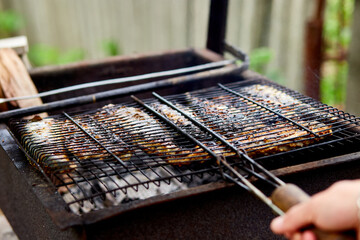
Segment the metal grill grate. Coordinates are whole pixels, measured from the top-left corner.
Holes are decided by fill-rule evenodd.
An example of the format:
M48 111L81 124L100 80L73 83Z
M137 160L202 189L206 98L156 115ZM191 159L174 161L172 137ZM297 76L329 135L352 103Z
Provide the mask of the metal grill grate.
M240 153L246 152L250 157L263 161L274 156L294 154L310 151L321 151L322 147L337 149L348 142L359 141L359 134L351 130L359 127L359 119L336 109L315 101L298 93L268 82L258 81L249 81L230 84L164 98L156 94L155 98L119 105L109 105L101 109L83 113L66 113L44 119L22 120L12 120L11 125L33 164L39 166L49 177L72 211L78 214L123 203L131 200L142 199L186 188L192 185L219 178L219 172L215 161L208 161L216 158L212 153L223 156L240 166L251 175L256 175L251 165L239 159ZM292 165L289 159L285 165ZM205 125L205 129L200 126Z

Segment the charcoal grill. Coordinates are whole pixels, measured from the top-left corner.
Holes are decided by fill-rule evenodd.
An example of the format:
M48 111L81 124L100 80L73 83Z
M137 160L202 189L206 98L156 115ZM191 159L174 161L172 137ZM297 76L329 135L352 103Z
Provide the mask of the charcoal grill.
M129 146L112 136L108 140L119 144L121 149L112 148L111 144L99 150L104 156L86 158L93 153L93 146L83 151L71 149L73 159L47 166L38 163L36 159L48 150L53 153L61 151L63 141L50 143L51 148L41 147L29 152L27 139L23 138L27 121L15 118L0 126L1 143L0 181L4 193L0 197L0 205L19 237L23 239L78 239L82 238L95 239L124 238L132 239L145 238L153 239L174 238L217 238L270 239L277 238L267 229L273 215L267 207L246 192L221 179L221 172L218 165L208 160L208 155L203 151L197 151L194 145L160 119L161 125L149 130L154 140L169 141L165 135L171 133L172 141L186 149L168 158L147 152L145 143L144 149L133 154L132 161L122 161L123 154L118 157L109 153L126 152ZM92 142L101 141L105 131L113 128L110 122L95 125L101 132L91 130L95 120L87 117L100 112L111 113L117 106L100 107L110 104L132 107L144 108L128 96L130 92L147 105L154 107L162 98L176 104L187 103L190 108L186 110L202 116L201 109L207 106L203 99L213 99L217 104L225 102L234 105L235 119L249 118L254 131L261 132L261 120L273 123L285 122L289 128L302 128L309 145L297 146L271 154L265 153L269 143L262 143L246 149L256 161L287 182L294 182L309 193L314 193L341 179L358 178L360 169L356 161L360 159L358 118L273 83L257 74L229 64L224 68L168 79L160 78L115 85L121 89L115 96L101 98L97 103L87 103L80 107L68 100L73 98L73 93L65 93L53 96L44 97L44 102L56 102L47 109L58 120L68 121L77 133L69 137L68 141L79 135L90 137ZM96 80L123 77L186 67L221 60L221 56L211 51L189 49L145 56L119 57L99 62L91 62L62 67L38 69L31 72L32 78L41 93L64 85L77 84ZM284 109L278 108L273 101L262 101L246 87L257 85L270 86L287 94L295 101ZM304 119L319 121L326 126L331 125L332 132L295 124ZM83 89L76 101L87 95L92 95L100 91L111 91L112 86ZM223 133L242 130L247 127L235 121L232 125L235 129L220 125L213 128ZM136 194L131 197L129 193L162 189L157 186L165 186L161 193L142 197ZM188 158L188 151L198 154L191 164L175 164L170 162ZM191 127L194 135L208 142L214 141L201 130ZM250 178L264 192L271 191L265 184ZM14 113L23 115L32 113L40 109L31 109ZM105 199L115 199L122 196L117 204L109 203ZM232 155L231 151L225 147L216 150ZM220 53L224 45L219 49L208 43L209 48ZM213 116L211 120L215 125L220 120ZM73 192L64 201L64 192ZM121 171L130 170L133 174L124 175ZM263 109L252 114L251 109ZM153 89L157 91L156 98L152 93ZM138 136L138 141L142 141L143 136ZM240 142L233 142L241 148ZM297 139L300 144L305 139ZM277 145L287 145L286 141ZM264 148L263 154L257 154ZM107 183L101 185L105 178ZM175 186L172 190L167 186ZM58 130L64 127L56 126Z

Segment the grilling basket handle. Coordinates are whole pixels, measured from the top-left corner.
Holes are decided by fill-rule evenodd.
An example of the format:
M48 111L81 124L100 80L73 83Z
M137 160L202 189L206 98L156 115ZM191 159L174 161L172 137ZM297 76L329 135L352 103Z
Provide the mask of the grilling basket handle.
M275 189L270 198L271 198L272 202L285 212L295 205L302 202L307 200L311 197L297 186L293 184L285 184ZM356 240L356 234L354 231L338 232L334 232L326 231L318 229L313 226L306 227L306 230L310 230L314 232L318 240Z

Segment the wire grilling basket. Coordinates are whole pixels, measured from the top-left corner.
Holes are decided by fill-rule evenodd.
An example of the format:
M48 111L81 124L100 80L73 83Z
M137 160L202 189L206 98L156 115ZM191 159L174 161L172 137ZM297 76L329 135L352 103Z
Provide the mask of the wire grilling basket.
M133 97L134 102L118 105L109 105L97 110L80 113L65 113L44 119L22 120L11 120L11 126L15 131L31 163L35 165L49 178L72 211L78 214L136 199L141 199L178 190L188 187L192 182L213 181L222 177L234 182L258 196L278 214L282 214L282 210L287 210L288 206L281 210L267 197L247 180L252 175L278 189L286 185L253 159L261 159L263 163L268 157L316 148L324 144L332 146L359 137L357 133L359 123L359 119L290 90L268 82L253 80L224 85L178 95L163 97L155 93L153 99L141 100Z

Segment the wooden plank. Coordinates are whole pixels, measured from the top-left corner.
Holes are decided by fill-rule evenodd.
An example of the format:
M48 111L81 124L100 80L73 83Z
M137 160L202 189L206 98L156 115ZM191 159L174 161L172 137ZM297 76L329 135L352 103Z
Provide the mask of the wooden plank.
M304 63L305 31L305 27L313 8L315 4L315 1L309 0L292 0L292 5L290 11L290 16L289 20L288 39L288 50L286 53L286 57L288 64L286 71L286 85L293 89L304 92L304 72L305 68Z
M305 24L308 18L308 12L313 8L314 1L292 0L274 0L272 8L269 41L269 48L272 49L275 54L273 61L268 66L268 71L272 71L277 70L280 74L280 83L286 85L286 86L295 90L302 91L304 86L303 81L303 71L304 67L303 62L303 54L302 54L304 43L304 30Z
M192 41L187 43L185 46L190 47L201 48L205 48L206 46L207 35L208 17L209 12L210 8L210 0L195 0L192 6L193 8L193 17L192 21L187 23L192 25L192 31L188 33L192 36Z
M19 58L14 50L7 48L3 48L5 49L0 49L0 84L3 92L6 98L10 98L15 97L31 95L37 94L37 90L20 58ZM33 98L35 99L23 100L10 103L16 107L23 108L33 106L37 106L42 104L41 98Z
M226 40L230 43L239 47L243 50L245 50L244 46L242 45L240 41L240 37L243 32L242 30L245 23L241 21L242 12L244 1L245 0L239 0L237 1L229 1L228 16L228 23L226 34Z
M171 3L171 8L169 9L168 16L170 20L169 32L170 32L168 41L169 41L168 46L171 47L167 49L167 50L171 48L176 49L182 48L187 45L186 44L186 38L187 34L186 34L188 27L186 23L187 17L187 12L189 11L180 11L183 9L187 9L188 3L188 1L184 1L172 0Z
M248 1L245 1L245 3L241 12L242 13L240 17L241 17L242 21L242 28L243 28L242 32L243 32L239 37L244 50L250 53L252 49L258 47L258 43L256 41L259 30L257 27L262 27L257 23L261 22L258 20L262 17L260 16L262 15L258 14L261 10L261 5L259 4L259 0L252 0Z
M10 48L14 50L18 55L22 55L27 53L28 51L28 42L26 36L18 36L16 37L7 38L3 39L0 39L0 48Z
M269 29L271 12L273 1L265 0L244 0L240 1L231 1L229 9L229 24L227 34L227 39L229 39L229 42L241 47L246 52L250 53L253 49L261 47L268 46L268 40L270 31Z
M271 11L271 17L270 30L271 34L269 37L269 48L272 49L275 54L271 62L268 66L268 71L275 71L273 70L279 71L284 76L286 71L287 65L286 52L288 51L288 47L287 34L288 26L289 10L291 6L291 0L274 0ZM281 85L282 84L286 83L280 81Z

